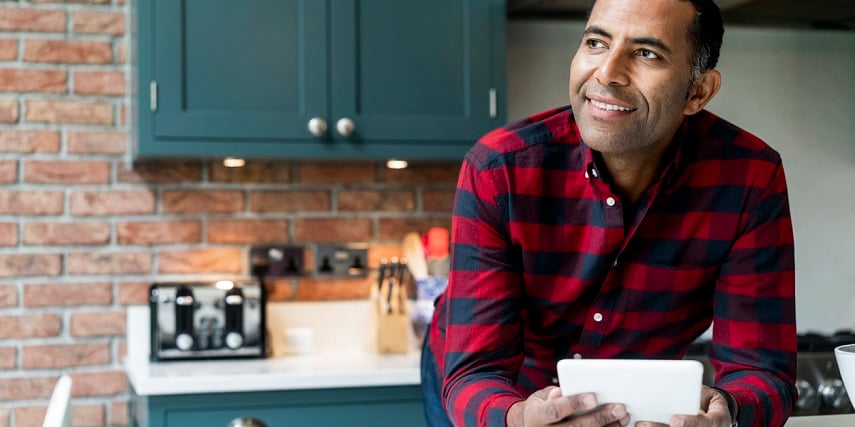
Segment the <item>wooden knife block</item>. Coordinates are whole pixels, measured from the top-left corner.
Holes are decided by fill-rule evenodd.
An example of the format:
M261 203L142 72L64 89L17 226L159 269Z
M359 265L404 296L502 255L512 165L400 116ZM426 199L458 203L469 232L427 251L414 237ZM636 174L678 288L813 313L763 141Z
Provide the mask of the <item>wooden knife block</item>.
M410 347L409 342L410 320L407 306L404 304L393 312L389 312L388 306L375 289L372 293L371 300L371 307L373 314L374 323L376 348L378 353L385 354L408 353Z

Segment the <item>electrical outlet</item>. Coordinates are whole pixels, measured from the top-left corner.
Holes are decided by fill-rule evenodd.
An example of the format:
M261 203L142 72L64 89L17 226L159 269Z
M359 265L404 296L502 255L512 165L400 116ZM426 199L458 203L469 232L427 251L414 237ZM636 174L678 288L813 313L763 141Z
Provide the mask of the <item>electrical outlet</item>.
M266 246L253 246L250 251L250 266L253 276L262 275L266 277L277 277L300 276L304 275L305 249L303 246L268 245Z
M333 245L320 244L316 247L314 259L315 267L314 275L322 277L348 277L352 278L361 277L367 277L368 272L367 261L367 247L360 245Z

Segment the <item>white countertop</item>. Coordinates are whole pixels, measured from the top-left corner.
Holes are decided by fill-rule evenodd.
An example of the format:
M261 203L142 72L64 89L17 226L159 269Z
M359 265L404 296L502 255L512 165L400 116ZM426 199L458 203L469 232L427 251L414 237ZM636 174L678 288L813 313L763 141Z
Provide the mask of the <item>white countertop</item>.
M127 324L128 352L125 368L130 384L138 395L158 395L310 389L376 386L409 385L419 384L419 354L415 350L407 354L393 355L381 355L359 347L346 349L325 347L316 348L316 352L310 355L286 356L256 359L200 361L149 362L149 307L129 307Z
M815 416L793 417L790 418L785 425L787 427L851 427L855 426L855 414L846 414L842 415L831 415Z

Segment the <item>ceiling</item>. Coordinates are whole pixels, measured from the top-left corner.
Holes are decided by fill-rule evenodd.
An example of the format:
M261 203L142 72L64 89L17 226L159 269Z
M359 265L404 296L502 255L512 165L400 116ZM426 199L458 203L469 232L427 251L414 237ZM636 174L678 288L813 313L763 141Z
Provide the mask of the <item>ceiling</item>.
M717 0L727 25L745 25L767 27L855 31L855 0ZM542 19L584 19L588 0L508 0L508 16L513 19L537 18Z

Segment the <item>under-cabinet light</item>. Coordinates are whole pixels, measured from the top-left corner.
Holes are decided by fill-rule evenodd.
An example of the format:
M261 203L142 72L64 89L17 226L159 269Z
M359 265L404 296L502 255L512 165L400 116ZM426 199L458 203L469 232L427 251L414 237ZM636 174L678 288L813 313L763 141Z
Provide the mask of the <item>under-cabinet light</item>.
M244 159L240 158L239 158L228 157L223 160L223 165L226 167L232 168L241 167L245 166L246 163Z
M408 162L404 160L391 159L389 160L388 160L386 164L387 168L392 169L404 169L408 167Z

